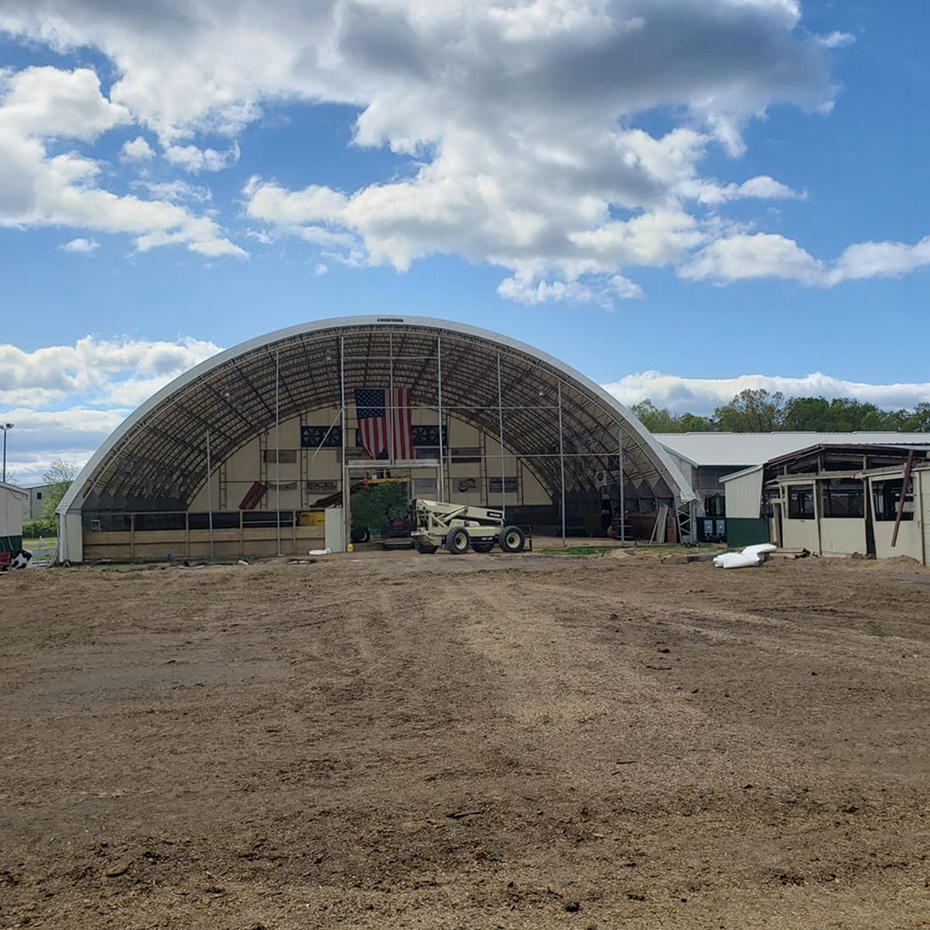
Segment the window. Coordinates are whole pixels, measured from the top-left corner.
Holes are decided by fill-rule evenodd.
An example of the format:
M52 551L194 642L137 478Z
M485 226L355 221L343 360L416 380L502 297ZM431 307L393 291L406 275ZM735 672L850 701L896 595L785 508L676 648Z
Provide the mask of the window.
M704 499L705 515L713 517L720 517L725 516L725 496L722 494L710 494Z
M777 488L767 488L764 490L763 499L764 513L767 518L774 518L775 514L774 506L781 503L781 489Z
M796 485L788 487L788 519L812 519L815 513L814 508L814 502L813 485Z
M864 499L862 482L854 479L831 479L822 483L822 494L823 516L834 518L861 518L865 515L863 505Z
M903 479L878 481L872 483L872 489L875 521L896 521L901 494ZM912 488L910 486L905 495L902 516L902 521L909 521L914 519L914 509Z
M37 491L35 497L36 495L36 500L42 500L43 498L43 494L41 491Z

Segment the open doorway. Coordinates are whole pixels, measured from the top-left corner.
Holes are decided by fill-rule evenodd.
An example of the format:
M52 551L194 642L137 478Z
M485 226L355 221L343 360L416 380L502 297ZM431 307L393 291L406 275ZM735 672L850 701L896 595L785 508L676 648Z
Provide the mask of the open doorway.
M398 547L409 542L413 525L408 512L409 501L416 497L437 498L439 468L435 465L411 465L382 467L351 465L346 468L346 477L349 490L347 521L351 528L349 537L354 545L373 543Z

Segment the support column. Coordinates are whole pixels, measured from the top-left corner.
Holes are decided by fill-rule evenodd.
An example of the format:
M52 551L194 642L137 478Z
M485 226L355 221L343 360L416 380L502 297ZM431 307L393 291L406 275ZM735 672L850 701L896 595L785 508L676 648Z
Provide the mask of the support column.
M443 429L443 410L442 391L443 387L442 374L442 354L441 335L437 335L437 369L438 401L437 405L439 440L439 477L438 500L444 502L446 498L445 489L445 481Z
M506 515L505 459L504 452L503 402L502 391L501 354L498 350L497 357L498 404L499 422L499 432L501 475L501 511Z
M562 383L560 380L557 385L558 409L559 447L560 471L561 499L561 518L562 540L563 549L567 544L566 537L566 500L565 477L564 442L563 427L562 394Z

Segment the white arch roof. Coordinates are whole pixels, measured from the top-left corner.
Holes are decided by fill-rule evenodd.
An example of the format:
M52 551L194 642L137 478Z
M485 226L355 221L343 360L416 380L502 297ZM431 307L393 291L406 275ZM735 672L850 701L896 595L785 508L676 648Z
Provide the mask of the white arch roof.
M204 361L157 392L118 427L91 458L61 502L58 513L75 513L87 505L148 509L163 507L168 500L180 505L190 501L204 480L205 433L210 432L213 461L219 462L276 422L275 389L279 398L278 415L282 421L320 408L340 405L343 385L350 403L354 386L387 386L388 376L413 388L415 404L436 407L438 371L441 364L442 408L476 425L492 436L498 435L499 396L503 397L505 445L517 455L535 457L531 466L545 486L554 487L558 424L553 400L561 385L563 434L574 462L581 457L605 460L618 449L618 430L622 428L625 470L634 487L644 480L652 487L667 488L681 504L695 499L691 488L662 445L656 442L632 413L591 380L559 360L517 340L470 325L426 317L373 315L336 318L292 326L246 341Z

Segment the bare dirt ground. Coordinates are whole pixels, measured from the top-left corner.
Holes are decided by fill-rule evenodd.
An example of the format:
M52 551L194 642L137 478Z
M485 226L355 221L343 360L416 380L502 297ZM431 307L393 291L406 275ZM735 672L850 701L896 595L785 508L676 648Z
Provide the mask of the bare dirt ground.
M135 570L25 571L0 578L0 927L280 930L326 927L367 928L926 928L930 922L930 573L907 561L779 561L743 571L717 571L708 563L672 565L642 558L396 554L323 557L314 563Z

